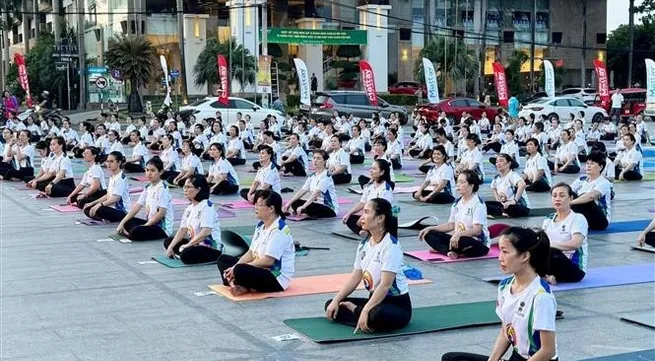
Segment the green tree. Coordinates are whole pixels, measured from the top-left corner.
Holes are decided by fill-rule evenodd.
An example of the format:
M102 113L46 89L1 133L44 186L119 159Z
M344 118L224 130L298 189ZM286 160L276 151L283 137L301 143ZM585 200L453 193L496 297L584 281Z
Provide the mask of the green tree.
M643 16L641 18L644 23L651 23L655 22L655 0L643 0L640 6L635 6L635 12Z
M629 45L630 32L628 25L621 25L609 35L607 42L607 66L609 71L614 73L614 82L615 86L624 86L628 81ZM645 21L643 24L635 25L634 36L633 71L633 81L644 86L645 82L646 72L644 59L648 58L655 59L655 22Z
M424 84L425 80L423 72L422 58L427 58L433 62L438 73L438 84L440 87L440 94L444 94L444 89L449 81L456 84L456 89L447 88L448 92L466 92L469 86L473 84L469 79L475 79L479 62L462 41L455 39L441 37L437 37L420 51L419 56L415 63L414 70L414 79ZM444 72L444 66L448 69Z
M553 69L555 81L555 88L562 87L562 82L567 72L565 68L556 66L557 65L553 64ZM542 88L545 88L545 74L543 62L540 66L540 71L538 83Z
M523 76L521 72L521 65L530 59L527 53L520 51L514 51L509 59L508 63L505 68L505 72L507 80L507 84L510 94L514 96L519 96L524 94L525 90L523 84Z
M255 57L251 55L249 50L242 45L236 45L234 39L232 39L232 46L228 43L220 43L217 39L213 38L208 40L205 48L199 55L193 68L194 81L196 85L200 85L207 84L211 89L211 85L220 83L217 62L217 55L221 54L225 56L232 73L232 79L237 80L240 85L240 92L243 92L245 85L254 85L256 81L257 70L257 61ZM230 58L230 47L233 53ZM245 84L241 84L242 78Z
M129 82L131 91L128 103L128 111L131 113L141 113L143 108L139 94L138 89L154 79L157 72L155 65L159 63L156 57L156 50L152 43L144 36L126 35L116 35L110 39L107 51L105 55L105 64L110 68L116 69L120 70L124 78Z
M8 90L19 99L22 99L25 93L20 84L18 78L18 68L15 63L11 63L8 68L5 83L5 88Z
M34 47L32 47L26 56L26 64L31 94L39 94L45 90L49 91L57 100L59 96L59 87L65 83L65 72L56 71L55 60L52 55L55 42L53 33L42 33L39 37Z

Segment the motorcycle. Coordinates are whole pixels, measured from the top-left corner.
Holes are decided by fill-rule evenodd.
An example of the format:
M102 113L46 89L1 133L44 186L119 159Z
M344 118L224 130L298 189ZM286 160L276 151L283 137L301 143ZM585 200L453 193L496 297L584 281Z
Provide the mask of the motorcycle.
M41 114L45 120L50 118L54 119L56 123L60 124L63 117L59 108L47 109L42 108L41 106L37 104L27 109L23 112L17 115L17 118L22 121L24 121L29 117L33 115L37 116Z

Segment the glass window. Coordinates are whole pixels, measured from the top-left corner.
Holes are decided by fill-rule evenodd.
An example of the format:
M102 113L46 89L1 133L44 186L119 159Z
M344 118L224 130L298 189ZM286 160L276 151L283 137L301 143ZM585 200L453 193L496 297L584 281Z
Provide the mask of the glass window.
M227 108L224 104L217 101L215 101L210 104L210 105L212 108L219 109L225 109ZM232 101L229 102L232 103Z
M245 101L241 100L231 100L230 102L230 106L231 108L242 109L248 109L248 110L252 109L253 105ZM234 106L231 105L235 104L234 105Z
M353 95L349 95L345 98L348 105L352 105L365 106L369 105L368 99L367 99L365 95L355 94Z
M478 107L483 105L483 104L476 100L472 99L467 99L467 102L470 107Z
M345 94L335 94L331 96L333 103L340 104L345 104L346 102L346 98L347 98Z
M584 103L576 99L568 99L570 106L579 107L584 107Z
M568 107L569 105L569 104L568 100L564 99L559 99L561 100L556 100L553 104L554 106L559 107Z
M567 89L562 91L561 94L564 95L576 94L580 92L580 89L578 88L570 88L572 89Z
M196 106L196 107L205 103L209 101L208 99L200 99L190 104L189 106Z
M467 101L464 99L459 99L451 101L450 105L453 107L467 107Z

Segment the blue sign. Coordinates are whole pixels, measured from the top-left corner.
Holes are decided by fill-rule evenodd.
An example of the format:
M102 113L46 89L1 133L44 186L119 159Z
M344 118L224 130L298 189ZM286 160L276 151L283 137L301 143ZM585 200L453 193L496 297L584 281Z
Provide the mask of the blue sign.
M173 78L177 78L181 75L180 74L179 70L171 70L170 73L170 77Z
M87 69L87 73L90 74L96 73L97 74L103 74L107 72L108 70L108 68L104 66L88 66Z
M110 73L113 78L120 81L121 79L122 81L122 74L120 70L118 69L111 69Z

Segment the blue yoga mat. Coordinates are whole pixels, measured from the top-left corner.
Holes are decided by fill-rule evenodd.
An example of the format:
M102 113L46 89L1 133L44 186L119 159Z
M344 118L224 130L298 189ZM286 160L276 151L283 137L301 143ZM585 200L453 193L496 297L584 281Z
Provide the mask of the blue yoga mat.
M646 350L628 353L607 356L587 359L581 361L651 361L655 360L655 349L649 349L651 350Z
M590 230L589 234L608 234L628 232L632 232L641 231L647 227L651 220L647 219L643 220L619 221L612 222L607 229L601 231L595 230Z
M645 161L644 164L644 168L655 168L655 161Z
M626 285L655 282L655 274L652 263L646 264L606 267L591 269L590 268L582 281L577 283L563 283L552 286L551 289L556 292L582 289L608 287Z
M655 150L654 148L644 149L642 147L643 156L646 157L655 157Z

